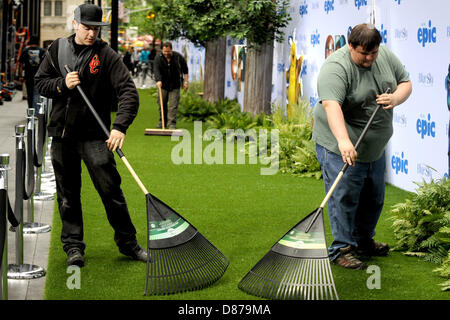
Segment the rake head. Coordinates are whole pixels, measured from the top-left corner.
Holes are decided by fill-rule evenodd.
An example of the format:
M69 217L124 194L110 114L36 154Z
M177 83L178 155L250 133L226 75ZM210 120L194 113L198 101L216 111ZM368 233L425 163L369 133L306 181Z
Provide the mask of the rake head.
M203 236L197 232L195 236L189 241L178 246L164 249L150 249L151 261L148 266L148 276L146 284L146 294L153 295L162 295L202 289L209 286L222 277L226 270L229 263L228 259Z
M148 251L150 259L147 263L147 274L145 288L145 295L162 295L202 289L212 284L222 277L228 266L229 260L195 228L171 208L155 197L149 194L147 196L148 220Z
M335 288L328 258L316 259L300 259L293 257L285 256L272 251L269 251L241 281L237 287L243 291L256 296L269 299L278 300L337 300L338 296Z
M245 292L260 297L277 300L333 300L338 298L334 283L327 251L324 230L322 213L315 210L282 237L260 261L256 264L240 282L238 288ZM310 229L306 234L305 230L316 212L320 215L312 224Z

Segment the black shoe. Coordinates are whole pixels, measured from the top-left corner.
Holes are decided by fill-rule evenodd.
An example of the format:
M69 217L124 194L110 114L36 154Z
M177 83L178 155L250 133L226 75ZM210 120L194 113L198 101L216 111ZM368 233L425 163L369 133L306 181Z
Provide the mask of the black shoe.
M72 248L68 250L67 254L68 258L67 259L68 265L75 265L79 267L83 267L85 262L83 253L82 253L81 249L77 248Z
M388 244L384 243L377 242L373 240L372 240L367 243L363 244L359 244L356 253L361 256L387 256L389 252L390 248Z
M144 250L141 246L137 245L135 248L131 249L119 249L120 252L125 255L130 257L134 260L143 261L143 262L147 262L147 258L148 256L146 250Z

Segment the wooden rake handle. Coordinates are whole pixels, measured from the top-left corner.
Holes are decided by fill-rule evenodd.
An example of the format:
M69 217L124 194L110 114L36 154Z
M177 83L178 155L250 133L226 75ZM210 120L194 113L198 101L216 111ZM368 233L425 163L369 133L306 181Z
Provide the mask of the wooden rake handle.
M160 105L161 119L161 121L162 129L165 130L165 126L164 111L163 106L162 89L158 86L157 85L158 89Z
M319 215L332 195L343 176L349 165L345 163L342 168L335 180L333 184L330 188L320 206L310 221L308 225L305 230L306 234L308 232ZM382 106L379 103L369 119L357 141L354 147L357 149L361 143L368 130L372 123L377 113ZM389 88L384 92L387 94L391 92L391 88Z
M78 91L89 108L91 112L97 121L107 138L109 138L110 134L109 130L106 127L83 90L78 84L76 87ZM120 148L116 148L116 152L127 168L138 185L145 194L149 193L126 158L124 154ZM64 67L67 73L72 72L66 64Z

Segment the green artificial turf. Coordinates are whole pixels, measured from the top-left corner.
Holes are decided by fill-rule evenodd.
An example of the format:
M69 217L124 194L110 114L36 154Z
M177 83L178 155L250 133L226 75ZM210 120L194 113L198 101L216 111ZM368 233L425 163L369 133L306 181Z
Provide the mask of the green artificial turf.
M119 253L113 239L113 232L107 221L103 206L87 174L87 170L83 171L82 199L86 248L86 265L80 271L80 289L72 287L74 273L67 268L66 257L59 239L61 225L56 205L53 224L45 291L45 299L193 299L259 299L238 290L238 283L255 264L270 250L271 246L304 217L319 206L324 197L323 182L312 178L302 178L281 174L266 176L260 174L260 165L246 164L225 164L221 165L191 164L174 165L171 160L172 148L179 143L168 137L144 136L144 128L154 128L158 120L156 98L150 95L150 90L140 90L141 104L138 116L128 132L123 150L128 160L149 191L174 209L192 224L230 260L230 265L222 278L211 286L202 290L166 296L144 296L146 264L130 260ZM371 275L365 271L347 270L333 265L332 269L339 299L448 299L448 293L441 292L438 284L443 280L431 271L437 266L405 255L399 252L393 252L387 257L370 259L367 264L379 266L381 278L380 289L368 289L367 282ZM140 244L146 247L146 212L144 195L120 160L115 157L122 177L122 185ZM385 208L377 228L377 240L394 244L394 237L388 217L391 205L403 201L409 193L387 185ZM332 240L326 209L325 220L328 244ZM193 123L179 123L179 127L184 127L192 131Z

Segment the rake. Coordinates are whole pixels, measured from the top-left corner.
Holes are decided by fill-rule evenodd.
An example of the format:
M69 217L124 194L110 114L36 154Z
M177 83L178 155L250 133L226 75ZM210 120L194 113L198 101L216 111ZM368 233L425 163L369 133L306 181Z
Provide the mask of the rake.
M148 230L148 246L152 261L147 263L147 273L145 289L146 293L158 295L168 293L173 293L201 289L208 286L218 280L224 273L229 263L226 257L189 223L171 208L151 194L147 194Z
M222 277L229 264L229 260L191 224L174 210L151 194L147 190L127 160L119 147L116 152L146 196L147 222L147 247L148 259L144 295L162 295L202 289L212 284ZM81 87L76 87L104 132L109 137L109 132ZM65 71L70 72L69 68L65 66Z
M339 300L335 286L329 260L325 236L323 209L337 186L348 167L348 163L345 163L327 194L319 207L308 215L283 236L259 262L254 266L240 282L238 288L245 292L257 296L269 299L282 300ZM377 105L362 132L355 145L355 149L357 149L368 130L381 105ZM390 92L389 88L386 93Z
M313 211L282 237L260 261L254 266L240 282L238 288L245 292L260 297L277 300L333 300L338 298L331 271L324 232L323 217L320 211L321 219L314 218L317 211ZM312 218L316 219L310 230L306 233L306 229Z

